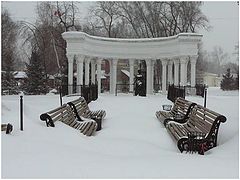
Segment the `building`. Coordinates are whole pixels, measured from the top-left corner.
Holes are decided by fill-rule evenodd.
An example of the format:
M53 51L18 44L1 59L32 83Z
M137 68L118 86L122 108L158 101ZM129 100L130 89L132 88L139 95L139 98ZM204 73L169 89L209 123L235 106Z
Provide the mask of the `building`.
M218 74L211 73L205 72L203 75L203 83L207 85L209 86L207 87L220 87L221 82L223 77L222 76L218 76Z
M28 77L26 73L27 72L21 71L15 71L13 74L14 77L17 82L18 86L21 86Z

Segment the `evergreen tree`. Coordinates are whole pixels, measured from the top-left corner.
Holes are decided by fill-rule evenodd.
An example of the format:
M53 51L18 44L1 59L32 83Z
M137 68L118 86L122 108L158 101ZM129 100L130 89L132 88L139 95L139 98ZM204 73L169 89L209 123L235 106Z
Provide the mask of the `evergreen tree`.
M33 50L32 53L29 64L25 65L27 66L27 74L28 78L24 85L24 90L29 94L37 94L37 95L41 94L45 94L48 92L49 88L48 88L45 74L43 70L44 69L41 62L40 57L40 55L36 52L38 51Z
M231 76L230 69L229 67L227 70L227 72L224 76L223 74L223 78L221 82L221 89L224 90L234 90L235 82L233 76L232 74Z
M14 71L14 61L11 55L13 54L11 53L9 53L8 60L4 62L5 65L3 70L2 73L2 78L1 76L2 81L1 86L2 84L2 92L4 95L6 91L8 91L7 94L17 94L17 88L18 90L16 79L15 81L13 73Z
M17 91L18 89L16 80L14 79L13 72L11 71L5 71L3 72L2 73L2 78L1 76L2 81L1 86L2 84L2 94L17 94Z
M238 71L237 76L235 80L234 89L238 90L239 88L239 73Z

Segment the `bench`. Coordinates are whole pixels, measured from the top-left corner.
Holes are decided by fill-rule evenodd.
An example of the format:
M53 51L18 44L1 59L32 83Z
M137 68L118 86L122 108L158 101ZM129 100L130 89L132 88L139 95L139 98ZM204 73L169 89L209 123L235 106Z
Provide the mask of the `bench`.
M167 111L158 111L156 112L156 116L162 124L163 123L165 127L166 125L166 123L170 121L175 121L181 123L185 123L187 120L189 116L189 114L191 110L196 103L191 102L184 99L185 98L178 97L175 102L173 107L169 112Z
M89 108L87 103L83 97L81 97L73 101L67 103L68 105L72 107L72 108L75 113L75 114L79 121L82 121L82 119L81 117L87 118L95 120L98 124L98 129L96 130L100 130L101 129L101 125L102 119L104 119L106 115L106 112L103 110L91 111Z
M9 123L7 124L1 124L1 131L6 131L6 134L10 134L12 132L13 128L13 126Z
M167 122L166 125L166 129L177 143L178 148L181 152L185 151L189 152L198 152L199 154L203 154L210 149L217 146L217 137L220 124L226 122L226 117L206 108L200 105L194 105L190 112L188 121L185 123L180 123L172 121Z
M89 136L93 135L97 128L97 123L93 120L90 119L86 121L79 122L76 117L75 114L70 106L66 104L62 105L62 106L48 112L41 114L40 117L41 120L46 122L47 127L55 127L55 125L54 123L58 121L62 122L67 125L78 130L85 135Z

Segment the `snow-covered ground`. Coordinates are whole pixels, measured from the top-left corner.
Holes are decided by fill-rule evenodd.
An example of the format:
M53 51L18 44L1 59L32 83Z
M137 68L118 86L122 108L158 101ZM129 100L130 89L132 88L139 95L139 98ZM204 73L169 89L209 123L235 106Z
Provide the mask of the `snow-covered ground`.
M239 91L224 92L217 88L209 88L208 92L207 107L227 117L227 122L220 125L218 140L218 146L209 151L204 155L180 153L175 143L166 130L160 123L155 116L156 111L162 109L162 104L172 104L162 95L154 95L147 97L135 97L131 95L121 94L117 96L106 94L102 94L97 101L91 102L89 106L93 110L102 109L106 110L107 114L106 118L103 122L103 129L95 134L93 137L87 137L81 134L76 130L60 122L56 123L56 128L47 128L44 122L39 119L40 114L46 112L59 106L59 96L55 95L35 96L24 96L24 131L19 131L19 96L2 96L2 113L1 115L2 123L10 123L14 125L14 130L11 135L6 135L3 131L1 136L2 164L1 168L2 178L239 178ZM203 98L195 96L188 96L185 98L203 105ZM64 97L64 103L77 98L78 97Z

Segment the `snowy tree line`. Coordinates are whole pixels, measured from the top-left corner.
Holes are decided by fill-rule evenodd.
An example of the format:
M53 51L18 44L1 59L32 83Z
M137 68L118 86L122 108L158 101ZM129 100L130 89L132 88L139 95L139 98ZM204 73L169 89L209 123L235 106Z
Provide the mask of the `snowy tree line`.
M175 35L184 32L197 32L201 29L205 29L209 30L210 26L207 18L201 11L202 2L139 2L135 1L131 2L124 2L118 1L104 2L98 1L90 8L84 23L80 21L79 2L59 2L39 2L36 7L37 18L35 23L24 21L14 22L11 18L7 10L2 11L2 71L6 72L2 78L2 82L7 82L2 85L2 88L7 87L14 88L14 82L10 72L18 69L22 63L19 54L19 47L17 50L17 38L22 38L21 45L21 52L27 59L27 65L25 66L28 76L28 81L23 87L27 92L35 94L45 93L48 89L46 82L50 74L67 74L66 44L61 35L63 32L72 30L83 31L91 35L94 35L117 38L141 38L164 37ZM220 74L223 72L223 62L227 60L227 56L220 48L216 48L213 52L204 52L200 46L197 70L216 72ZM156 71L156 79L160 77L161 71L160 61L158 60L159 67ZM34 85L29 82L35 81L35 88L27 89ZM238 73L238 66L233 65ZM32 72L40 72L37 76ZM67 84L66 79L63 79L63 83ZM209 53L213 58L209 59Z
M91 8L90 13L88 17L88 22L85 26L85 29L91 34L111 37L142 38L163 37L172 36L184 32L197 32L199 29L204 28L209 29L208 21L206 17L201 11L200 6L203 4L200 2L160 2L154 1L152 2L99 2Z

